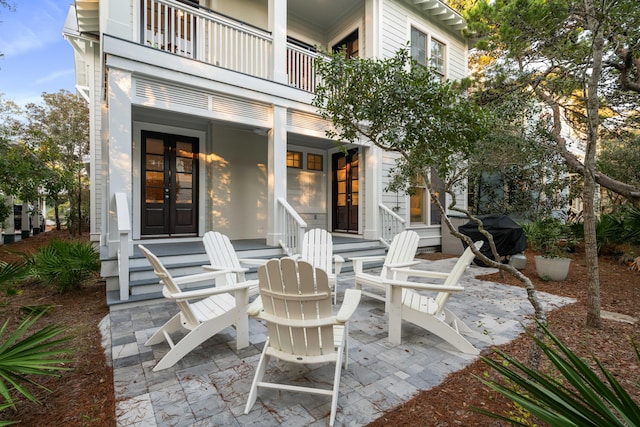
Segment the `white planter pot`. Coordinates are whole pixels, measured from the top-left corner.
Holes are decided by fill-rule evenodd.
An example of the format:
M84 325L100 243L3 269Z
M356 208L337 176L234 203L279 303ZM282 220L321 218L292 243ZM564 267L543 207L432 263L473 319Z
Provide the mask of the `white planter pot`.
M539 277L544 280L560 281L565 280L568 274L571 260L570 258L561 258L563 257L550 258L542 256L535 256L536 270Z

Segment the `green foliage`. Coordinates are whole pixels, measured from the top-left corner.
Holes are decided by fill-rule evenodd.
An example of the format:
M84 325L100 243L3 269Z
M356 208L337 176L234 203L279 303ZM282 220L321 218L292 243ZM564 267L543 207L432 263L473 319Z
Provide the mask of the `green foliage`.
M528 246L533 250L541 253L541 255L548 257L565 257L575 249L575 245L577 238L571 226L555 218L550 217L536 221L522 224L522 225L526 237Z
M83 281L89 278L100 269L99 255L90 242L79 242L54 240L46 246L42 248L33 256L32 261L34 267L35 275L46 283L55 285L60 293L79 288Z
M28 387L33 386L48 390L31 378L34 375L56 376L59 371L70 369L61 365L72 362L72 359L58 357L70 352L72 350L60 348L60 345L70 340L70 337L59 337L65 331L64 327L56 325L49 325L28 335L27 330L32 327L40 317L27 318L12 331L8 331L8 319L0 329L0 395L4 400L6 406L15 408L15 403L12 397L12 391L17 392L33 402L40 403Z
M0 195L0 225L1 229L6 227L6 223L5 222L13 212L13 207L8 203L7 202L5 198Z
M545 325L539 323L550 343L533 336L535 343L543 351L557 371L552 374L543 373L536 369L532 369L498 349L494 350L506 363L483 357L485 363L508 380L506 385L492 380L479 379L486 385L507 397L529 412L538 419L552 426L640 426L640 407L621 386L614 376L597 359L593 358L604 380L586 363L554 336ZM518 425L528 425L502 415L475 408L477 412ZM640 354L636 347L636 353L640 362Z
M608 138L601 139L601 150L598 155L597 166L599 171L620 181L628 183L640 187L640 137L637 133L621 132L617 135L612 135Z
M411 59L406 49L401 49L392 57L385 59L347 58L341 53L333 54L330 60L317 62L317 70L321 83L316 89L313 102L323 117L333 123L336 130L327 133L330 138L345 143L359 142L364 138L384 150L400 153L400 157L392 174L397 179L391 184L390 191L405 189L420 172L428 183L430 167L435 168L442 179L446 180L477 146L478 142L487 131L489 118L468 99L459 85L449 81L443 81L430 68L419 65Z
M0 261L0 291L8 295L13 294L13 286L28 275L29 269L25 263L7 263Z

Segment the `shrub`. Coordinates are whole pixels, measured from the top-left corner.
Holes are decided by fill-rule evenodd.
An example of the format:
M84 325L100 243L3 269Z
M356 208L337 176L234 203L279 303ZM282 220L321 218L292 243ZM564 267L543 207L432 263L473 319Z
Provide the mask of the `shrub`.
M15 408L15 403L11 395L13 391L17 392L33 402L40 403L26 386L35 386L50 391L35 381L31 376L36 375L44 375L48 376L57 375L58 371L70 369L60 365L73 361L69 359L56 357L70 352L70 350L59 348L61 344L71 339L70 337L58 337L65 329L57 325L49 325L27 336L27 331L41 316L28 317L21 323L5 338L8 325L8 319L0 329L0 395L5 400L0 405L0 410L7 408ZM0 426L13 424L13 421L0 420Z
M494 350L506 363L482 357L483 361L507 379L506 385L490 380L480 379L484 384L504 395L542 421L552 426L640 426L640 407L621 386L612 374L595 357L594 360L606 381L601 379L585 362L576 355L549 331L547 327L538 322L543 329L547 338L552 345L532 335L534 341L542 350L560 375L552 376L528 367L498 349ZM475 408L480 413L518 425L526 425L502 415ZM636 346L636 353L640 361L640 354Z
M42 248L37 252L33 256L29 262L33 264L33 269L36 276L45 283L55 285L60 293L79 288L84 280L88 279L96 272L100 271L100 263L98 254L90 242L78 242L54 240L48 245Z
M15 293L14 285L28 275L28 267L23 263L7 263L0 261L0 290L7 295L10 295Z
M526 237L528 246L533 250L541 253L541 255L548 257L560 257L565 256L575 250L576 236L570 225L566 224L555 218L547 218L533 222L521 224Z

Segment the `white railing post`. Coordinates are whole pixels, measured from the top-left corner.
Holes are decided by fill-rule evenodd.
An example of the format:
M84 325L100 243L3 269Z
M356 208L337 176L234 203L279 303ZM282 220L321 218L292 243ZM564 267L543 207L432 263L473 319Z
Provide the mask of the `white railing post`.
M115 195L116 212L119 241L117 253L118 263L119 284L120 296L120 301L125 301L129 299L129 234L131 230L127 197L126 193L118 192Z
M290 206L286 200L282 198L278 198L278 209L277 209L280 220L281 237L280 242L281 246L289 256L300 252L300 246L307 228L307 224L294 209Z
M381 203L378 205L380 213L380 234L379 238L381 242L387 246L389 246L394 236L404 230L405 226L406 220Z

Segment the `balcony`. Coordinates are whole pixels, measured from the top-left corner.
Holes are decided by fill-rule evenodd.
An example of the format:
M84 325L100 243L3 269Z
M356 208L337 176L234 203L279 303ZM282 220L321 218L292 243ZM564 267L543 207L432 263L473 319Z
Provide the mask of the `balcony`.
M164 51L263 79L273 80L272 72L273 50L273 38L271 33L243 22L237 21L202 7L197 8L171 0L142 0L140 43ZM314 63L321 56L312 49L299 43L288 42L286 52L286 70L288 77L288 84L304 91L313 92L317 84Z

